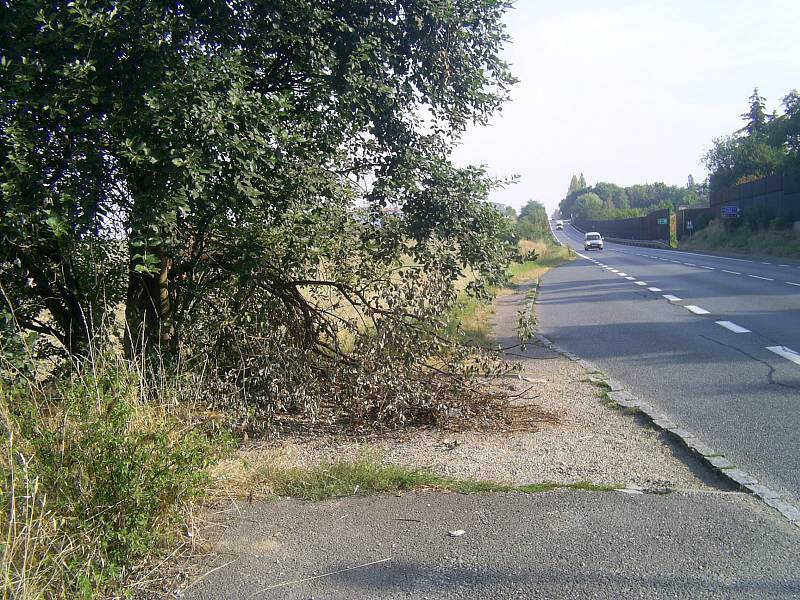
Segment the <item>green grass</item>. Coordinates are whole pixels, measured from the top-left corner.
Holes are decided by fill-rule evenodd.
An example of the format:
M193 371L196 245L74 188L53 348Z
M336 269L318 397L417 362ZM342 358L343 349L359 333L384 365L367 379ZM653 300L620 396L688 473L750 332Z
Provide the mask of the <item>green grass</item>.
M721 250L756 255L795 258L800 258L800 232L789 229L780 229L770 228L753 231L744 225L732 231L727 231L721 222L713 222L705 228L699 231L687 240L680 243L680 248L696 250Z
M620 486L588 482L564 483L548 482L518 486L505 483L480 480L447 478L436 474L425 468L413 468L383 463L371 456L363 456L351 461L339 461L320 464L309 468L274 468L267 466L254 472L257 486L271 491L272 497L288 497L315 501L345 496L383 494L425 489L466 494L478 494L503 492L536 493L560 489L578 489L592 491L608 491Z

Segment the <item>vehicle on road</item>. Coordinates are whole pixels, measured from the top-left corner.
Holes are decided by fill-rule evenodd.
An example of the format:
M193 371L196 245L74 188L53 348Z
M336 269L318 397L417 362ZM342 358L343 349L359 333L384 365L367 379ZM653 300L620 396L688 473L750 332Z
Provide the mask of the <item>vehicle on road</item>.
M584 239L584 249L587 251L593 249L603 250L603 240L601 235L597 232L586 232Z
M557 220L555 226L556 230L563 230L564 227L563 220Z

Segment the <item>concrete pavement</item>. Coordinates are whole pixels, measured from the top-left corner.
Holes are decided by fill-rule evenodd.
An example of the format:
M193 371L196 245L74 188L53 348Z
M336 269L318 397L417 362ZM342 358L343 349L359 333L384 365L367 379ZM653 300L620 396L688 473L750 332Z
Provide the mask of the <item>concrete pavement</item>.
M193 600L228 598L262 600L270 599L519 598L800 598L800 563L797 552L800 531L749 496L737 493L677 492L665 495L630 495L618 492L557 491L530 495L514 494L472 495L420 493L397 497L349 498L316 503L284 501L241 507L217 528L216 556L203 567L217 570L188 587L180 597ZM450 537L447 531L464 530L464 536Z

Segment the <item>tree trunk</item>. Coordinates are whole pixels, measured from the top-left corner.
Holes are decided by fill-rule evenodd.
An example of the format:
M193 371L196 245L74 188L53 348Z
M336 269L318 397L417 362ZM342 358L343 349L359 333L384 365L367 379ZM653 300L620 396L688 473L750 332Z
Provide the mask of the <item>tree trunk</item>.
M126 325L124 345L126 354L129 359L139 356L172 356L177 351L175 334L174 313L169 287L172 260L161 254L160 259L160 271L156 274L135 272L133 256L135 252L131 249L129 280L125 309Z

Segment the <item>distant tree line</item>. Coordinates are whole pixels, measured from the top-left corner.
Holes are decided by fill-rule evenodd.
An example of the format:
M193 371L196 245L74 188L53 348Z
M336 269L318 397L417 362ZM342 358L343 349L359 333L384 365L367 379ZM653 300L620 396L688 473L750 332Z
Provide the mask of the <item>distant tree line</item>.
M612 183L600 182L592 186L587 186L582 173L579 178L573 175L567 194L559 206L562 217L596 220L619 219L640 216L657 209L666 208L676 209L680 206L696 206L706 202L707 191L705 184L696 184L690 174L686 187L671 186L660 182L623 187Z
M712 147L703 158L710 173L710 186L713 191L776 174L782 174L800 178L800 94L794 89L782 99L783 113L767 113L766 102L756 87L749 99L749 110L742 115L746 126L730 135L715 139Z

